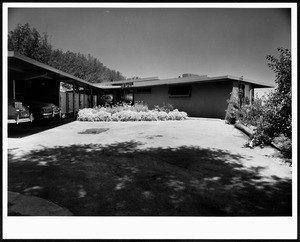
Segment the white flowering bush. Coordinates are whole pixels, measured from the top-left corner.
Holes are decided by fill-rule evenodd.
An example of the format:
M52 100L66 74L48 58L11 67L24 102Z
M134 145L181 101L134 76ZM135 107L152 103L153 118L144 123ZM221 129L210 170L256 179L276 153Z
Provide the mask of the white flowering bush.
M104 110L99 110L90 108L87 108L79 110L77 119L80 121L88 121L92 122L97 121L110 121L111 119L111 114L107 112Z
M117 112L111 115L111 121L120 121L120 114L121 113Z
M157 116L157 112L156 111L152 111L152 110L148 112L145 112L145 116L144 114L143 119L145 121L156 121L158 120Z
M183 120L187 118L188 116L186 112L179 111L178 109L174 109L174 110L168 113L168 117L169 116L171 120Z
M87 108L79 110L77 120L82 121L96 122L105 121L155 121L178 120L184 120L188 117L187 113L178 111L177 109L168 112L162 111L156 110L158 109L153 110L149 110L147 106L140 103L133 105L125 104L121 104L110 107L105 107L101 106L93 108Z
M168 113L167 113L163 111L159 112L157 112L157 116L158 120L164 121L168 120Z
M143 102L135 102L134 104L130 103L118 103L114 105L106 107L102 106L99 106L95 108L99 110L103 109L107 112L108 112L112 114L124 111L144 112L148 112L149 110L147 105L143 104Z

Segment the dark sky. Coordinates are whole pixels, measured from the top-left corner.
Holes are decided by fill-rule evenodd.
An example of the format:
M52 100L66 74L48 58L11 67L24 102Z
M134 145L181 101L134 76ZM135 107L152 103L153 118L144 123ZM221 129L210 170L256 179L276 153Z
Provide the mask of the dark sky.
M277 55L277 47L291 48L291 20L290 9L255 9L247 8L239 9L217 8L213 9L203 8L79 8L10 8L8 14L8 29L12 30L19 24L29 23L31 27L35 27L40 33L46 32L50 37L50 42L54 48L87 54L89 53L98 58L108 67L119 71L127 77L136 76L144 77L157 76L161 78L176 77L184 73L192 73L211 76L225 75L244 76L245 78L274 84L274 73L267 67L266 54Z

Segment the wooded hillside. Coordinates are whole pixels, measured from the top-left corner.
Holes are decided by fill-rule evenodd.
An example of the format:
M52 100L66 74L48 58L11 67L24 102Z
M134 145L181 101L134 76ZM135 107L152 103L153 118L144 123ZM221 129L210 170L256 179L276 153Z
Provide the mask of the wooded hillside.
M31 28L27 22L25 25L18 25L15 30L9 32L8 37L8 51L18 51L19 53L53 67L77 77L93 83L108 82L116 81L125 79L120 72L110 69L97 59L90 54L86 55L81 53L75 53L70 51L64 52L59 49L54 49L48 41L47 33L42 35L34 28Z

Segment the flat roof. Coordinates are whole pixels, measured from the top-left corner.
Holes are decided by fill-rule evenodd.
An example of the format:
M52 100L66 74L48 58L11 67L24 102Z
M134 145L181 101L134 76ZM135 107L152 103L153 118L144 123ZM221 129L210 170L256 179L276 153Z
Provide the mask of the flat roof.
M173 85L188 84L197 83L212 82L216 82L233 81L231 80L247 83L252 83L254 88L272 88L276 86L274 86L269 84L251 80L250 79L246 79L242 77L238 77L230 75L226 75L222 76L211 77L205 76L201 76L183 77L179 78L161 79L144 80L140 79L134 80L127 80L116 82L112 82L103 84L98 82L97 86L101 87L106 88L110 86L110 88L117 87L119 86L113 86L113 84L123 84L130 83L132 84L128 87L147 87L163 85Z
M109 83L113 85L116 84L122 84L132 82L139 82L148 81L159 80L159 78L157 77L147 77L145 78L131 79L116 81Z
M59 70L48 65L37 61L19 53L14 51L8 51L8 69L13 72L15 76L20 78L22 80L39 77L43 78L54 79L58 79L63 82L74 84L76 84L82 87L88 87L94 89L120 89L122 84L130 83L129 87L146 87L164 85L175 85L196 83L213 82L227 81L234 80L242 82L254 84L253 85L254 88L272 88L276 86L264 83L230 75L218 76L214 77L202 76L194 76L177 78L163 79L158 79L158 77L153 77L134 79L124 80L112 82L98 83L91 83L67 73Z
M77 84L82 87L88 87L93 89L97 89L102 88L84 80L52 67L48 65L35 60L19 53L14 51L8 51L8 69L13 72L15 76L21 80L26 80L32 79L37 77L49 79L58 79L63 82L74 84Z

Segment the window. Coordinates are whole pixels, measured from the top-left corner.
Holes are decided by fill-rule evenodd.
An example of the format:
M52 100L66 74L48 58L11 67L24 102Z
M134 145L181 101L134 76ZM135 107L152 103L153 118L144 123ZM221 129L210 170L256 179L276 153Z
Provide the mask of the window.
M137 88L136 91L137 94L151 94L151 87L145 87L141 88Z
M189 85L184 85L180 86L170 86L169 89L169 97L190 97L191 95L191 86Z

